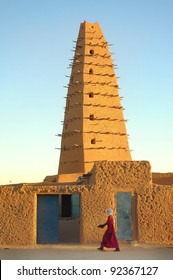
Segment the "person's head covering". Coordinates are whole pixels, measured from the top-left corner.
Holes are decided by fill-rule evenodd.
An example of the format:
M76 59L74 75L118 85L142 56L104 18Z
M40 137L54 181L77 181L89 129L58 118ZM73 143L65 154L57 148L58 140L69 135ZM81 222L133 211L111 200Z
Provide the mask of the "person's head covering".
M113 213L113 209L112 208L108 208L107 211L108 216L112 215Z

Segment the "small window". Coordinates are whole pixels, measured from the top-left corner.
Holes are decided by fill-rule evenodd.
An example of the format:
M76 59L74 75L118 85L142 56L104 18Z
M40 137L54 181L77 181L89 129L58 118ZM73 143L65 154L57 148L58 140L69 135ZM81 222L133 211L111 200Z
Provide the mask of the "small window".
M66 130L68 126L68 125L66 122L65 127Z
M93 92L90 92L89 94L89 98L93 98L94 96Z
M90 120L94 120L94 114L90 114L89 118Z
M80 199L79 194L73 194L69 195L63 194L61 197L61 216L65 218L74 217L79 217L80 215Z
M89 70L89 74L93 74L93 69L91 67Z
M94 137L92 140L91 138L91 144L96 144L96 141Z
M91 48L89 52L92 56L94 54L94 50L92 49Z

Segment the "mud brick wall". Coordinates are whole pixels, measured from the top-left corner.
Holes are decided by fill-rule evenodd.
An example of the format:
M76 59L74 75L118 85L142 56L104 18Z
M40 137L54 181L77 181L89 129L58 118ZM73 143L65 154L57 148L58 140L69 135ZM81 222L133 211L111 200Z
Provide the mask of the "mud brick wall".
M156 244L166 244L173 245L173 185L168 185L170 186L152 184L151 188L146 188L146 190L139 194L138 198L139 204L139 208L138 210L140 214L138 220L138 240L142 242L146 242Z
M13 245L19 245L32 244L34 241L33 236L34 238L34 228L35 208L35 204L34 193L25 189L22 185L15 185L13 186L1 186L0 189L0 245L10 246Z
M82 241L87 242L100 241L104 230L105 229L98 231L97 225L106 221L106 210L109 206L113 208L115 217L116 219L116 203L115 196L116 192L132 192L134 199L131 201L135 203L134 208L132 204L132 212L133 228L136 232L133 232L133 238L139 242L142 242L152 244L173 245L173 185L165 186L156 185L152 183L152 177L150 163L146 161L118 162L107 162L105 161L96 163L93 170L92 184L92 188L83 194L84 198L82 204L82 210L83 214L81 217L83 226L82 229Z
M32 246L36 244L37 204L37 194L66 194L75 192L78 192L79 187L81 192L85 186L80 186L68 184L69 185L48 184L40 183L38 184L24 184L4 186L0 186L0 242L0 246L4 247L28 245L32 245Z
M135 205L132 207L133 235L133 240L154 244L173 245L173 185L165 186L153 184L151 178L151 168L149 162L145 161L124 161L110 162L105 161L101 162L97 162L93 168L90 179L81 183L69 183L65 184L51 183L24 184L0 186L0 247L36 245L37 194L66 194L79 193L81 198L80 229L80 243L93 243L100 242L105 229L98 229L98 224L105 222L107 218L106 209L112 206L116 219L116 192L132 192L132 205L135 201Z
M74 58L70 66L72 68L68 86L62 135L58 177L58 182L70 182L72 178L75 180L84 173L88 172L93 168L94 162L105 160L109 161L122 160L131 160L131 156L128 141L128 137L126 129L126 122L119 92L118 79L115 74L113 61L111 55L108 42L106 40L98 22L92 23L84 21L80 26L79 32L74 53Z
M82 213L81 217L83 226L83 230L82 234L83 238L83 242L90 242L102 240L101 239L104 229L99 231L97 225L106 221L107 217L106 213L106 209L110 207L113 208L115 219L116 217L116 201L115 197L117 192L131 192L135 195L137 195L145 189L151 187L151 177L150 166L149 162L143 161L130 161L121 162L123 161L111 162L104 161L102 162L97 162L94 167L92 171L94 175L91 179L93 184L90 190L84 194L84 198L82 200ZM142 211L142 208L138 206L134 218L136 224L136 220L140 215L140 211ZM137 230L137 226L135 223L135 227Z

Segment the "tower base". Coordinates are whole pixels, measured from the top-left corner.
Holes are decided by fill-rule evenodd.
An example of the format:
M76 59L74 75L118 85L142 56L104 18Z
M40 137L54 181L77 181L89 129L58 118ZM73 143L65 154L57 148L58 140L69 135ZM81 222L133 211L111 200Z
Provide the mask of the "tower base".
M57 177L57 181L58 183L69 182L77 182L79 178L79 177L83 175L82 173L72 173L70 174L59 174Z

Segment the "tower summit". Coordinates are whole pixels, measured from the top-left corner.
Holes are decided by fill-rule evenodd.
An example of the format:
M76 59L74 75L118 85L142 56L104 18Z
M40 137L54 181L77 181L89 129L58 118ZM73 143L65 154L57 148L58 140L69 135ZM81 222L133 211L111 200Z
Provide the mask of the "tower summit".
M121 104L121 99L118 92L118 87L117 78L114 72L114 66L109 49L109 44L105 39L101 29L98 23L93 24L86 22L81 23L76 45L73 61L71 65L72 67L70 79L68 87L62 135L58 177L58 182L63 182L76 181L79 176L88 172L92 169L94 162L106 160L109 161L127 161L131 159L123 111Z

